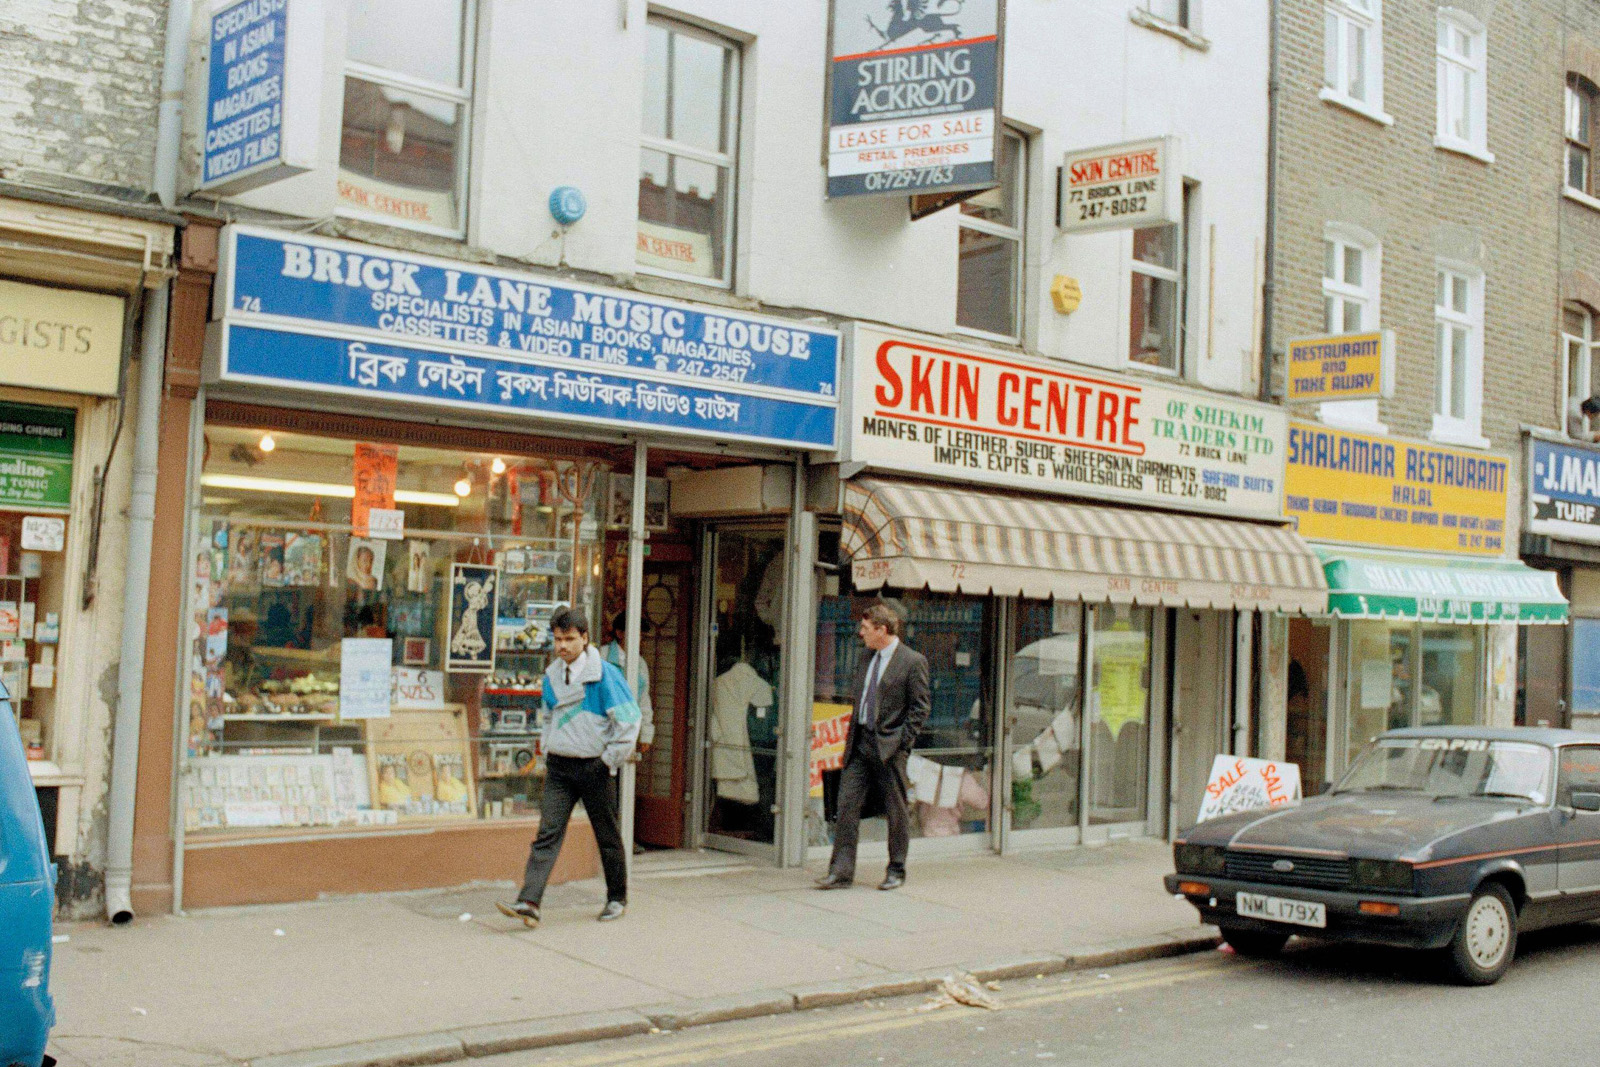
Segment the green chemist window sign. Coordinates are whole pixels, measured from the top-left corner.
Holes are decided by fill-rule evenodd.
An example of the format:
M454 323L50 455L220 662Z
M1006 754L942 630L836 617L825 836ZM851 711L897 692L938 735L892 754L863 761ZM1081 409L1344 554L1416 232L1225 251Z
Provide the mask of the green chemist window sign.
M69 509L71 501L71 485L76 413L73 409L0 402L0 508L18 506L30 509Z

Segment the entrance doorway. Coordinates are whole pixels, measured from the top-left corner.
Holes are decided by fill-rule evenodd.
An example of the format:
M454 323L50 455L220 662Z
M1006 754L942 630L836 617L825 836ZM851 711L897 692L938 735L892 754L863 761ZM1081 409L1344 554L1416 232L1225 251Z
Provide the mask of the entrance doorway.
M1177 699L1173 721L1174 753L1173 829L1180 830L1195 825L1215 755L1233 750L1229 740L1232 668L1232 639L1231 612L1180 610L1174 612L1176 631L1175 647Z
M786 567L785 530L776 526L711 527L703 538L702 625L710 624L702 646L708 684L701 686L697 821L701 844L738 852L775 856L781 726L779 694Z
M640 655L649 678L654 736L650 750L641 755L636 780L635 839L646 846L673 849L683 846L687 771L689 684L691 658L690 623L693 595L687 548L663 546L678 549L684 560L675 562L654 558L645 564Z

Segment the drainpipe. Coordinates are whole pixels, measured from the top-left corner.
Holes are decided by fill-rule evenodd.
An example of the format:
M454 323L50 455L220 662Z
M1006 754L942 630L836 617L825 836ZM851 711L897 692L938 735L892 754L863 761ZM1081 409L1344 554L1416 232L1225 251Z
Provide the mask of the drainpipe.
M137 779L146 629L159 444L159 426L171 283L164 279L147 296L140 358L117 703L113 727L105 890L106 915L113 924L127 924L133 917L131 895L134 807ZM173 0L168 8L161 96L159 106L153 184L163 206L171 207L175 201L186 56L190 22L189 0Z
M1281 0L1270 0L1267 157L1264 261L1262 295L1263 306L1260 363L1259 399L1268 402L1272 400L1273 320L1275 297L1275 239L1277 212L1279 100L1280 96Z

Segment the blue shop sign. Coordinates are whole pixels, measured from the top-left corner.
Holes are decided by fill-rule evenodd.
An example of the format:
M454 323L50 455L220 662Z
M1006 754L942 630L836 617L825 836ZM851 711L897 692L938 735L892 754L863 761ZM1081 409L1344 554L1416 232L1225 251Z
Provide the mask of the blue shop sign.
M310 169L314 162L320 75L321 0L241 0L213 11L208 22L208 69L202 138L200 188L222 193L239 192Z
M1529 532L1554 536L1561 539L1600 543L1600 448L1530 436L1528 465Z
M224 239L223 285L218 287L220 329L215 378L380 398L832 450L836 434L839 334L794 323L545 279L530 275L339 241L234 225Z

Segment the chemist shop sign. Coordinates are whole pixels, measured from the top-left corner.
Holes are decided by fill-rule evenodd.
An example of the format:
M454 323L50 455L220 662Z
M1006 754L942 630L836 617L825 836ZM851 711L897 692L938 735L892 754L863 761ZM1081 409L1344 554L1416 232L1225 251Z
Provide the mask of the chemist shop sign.
M205 92L199 188L219 193L237 193L309 170L315 165L321 89L323 0L224 0L213 5L207 25Z
M853 381L846 459L880 469L1030 490L1269 520L1280 518L1286 416L1272 406L1058 362L951 346L945 342L854 323L851 330Z
M212 382L255 384L405 403L830 450L835 446L839 334L792 321L726 311L358 244L244 226L226 228L206 372Z
M1501 457L1390 437L1350 432L1313 424L1289 423L1285 478L1285 513L1297 520L1299 534L1313 540L1481 556L1504 555L1508 501L1508 461Z
M1562 540L1600 543L1600 450L1593 446L1530 435L1528 442L1528 529L1530 533L1552 536Z
M828 102L827 193L829 197L882 194L903 195L988 187L995 183L995 146L999 123L1002 62L1003 0L895 0L833 0Z
M72 409L0 402L0 508L13 507L30 510L69 509L71 504L71 487L76 413Z

